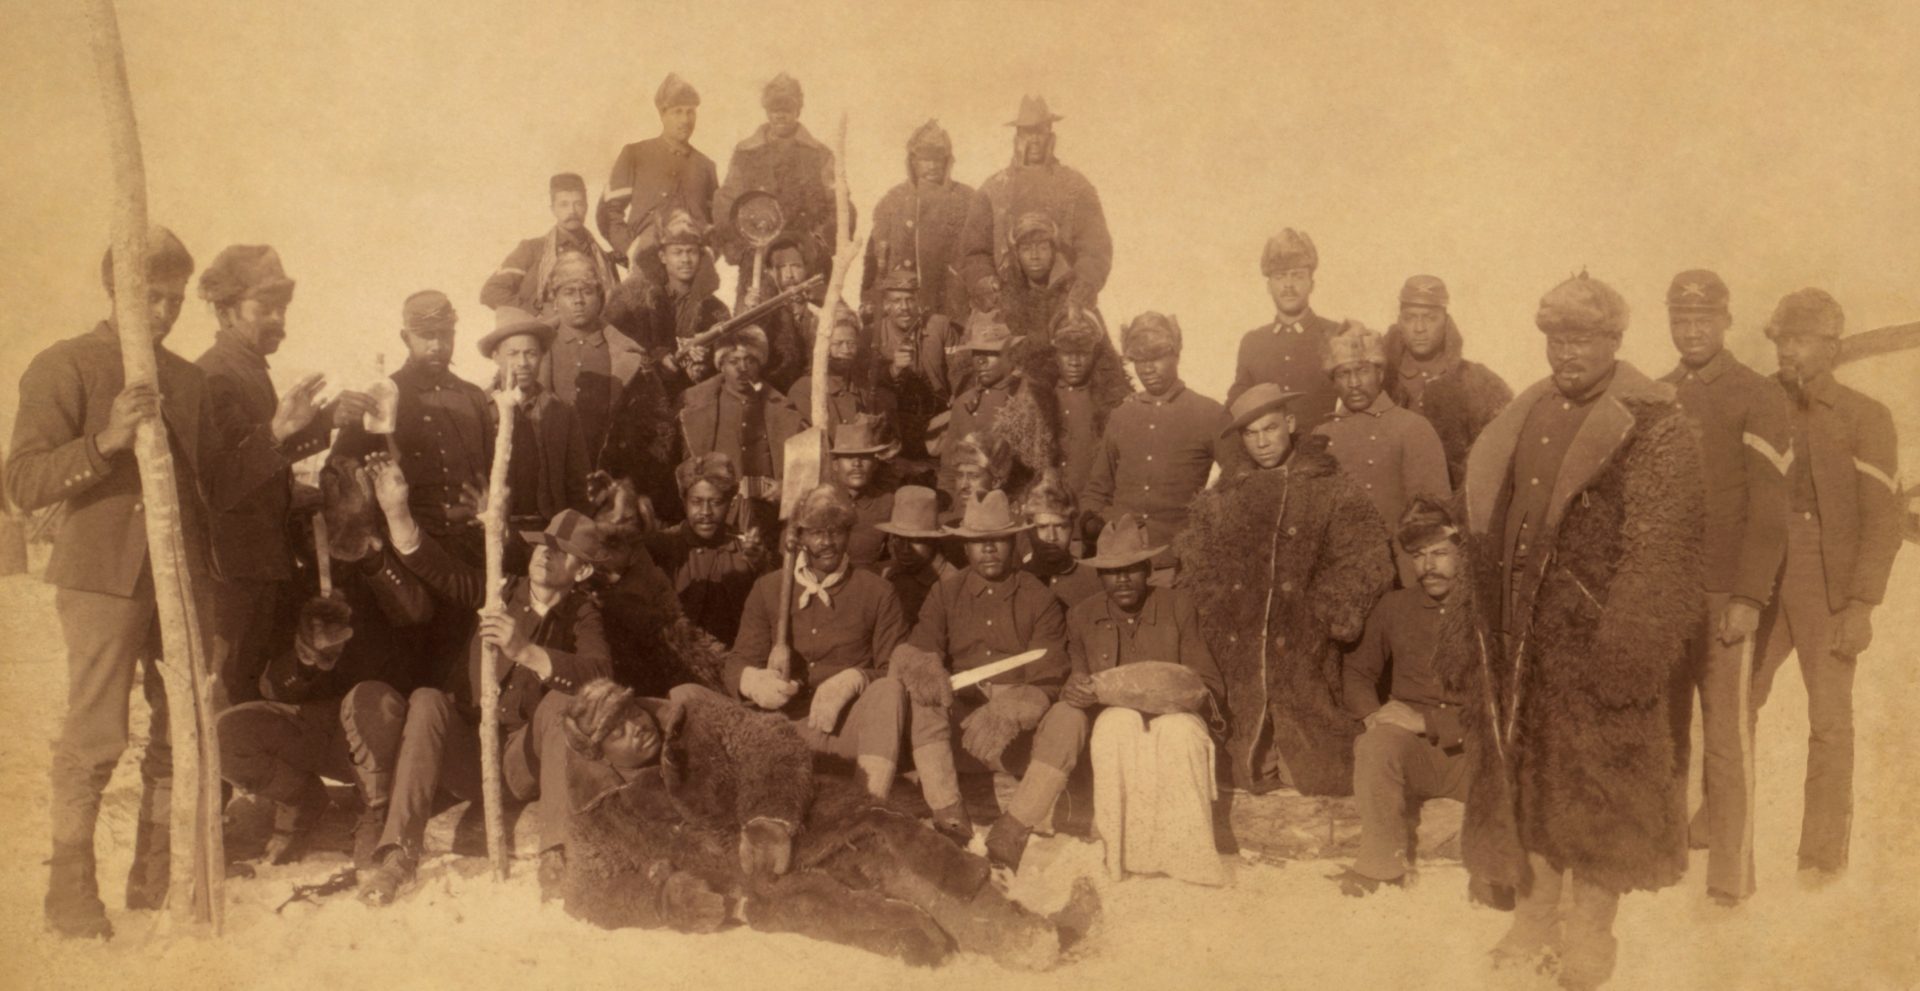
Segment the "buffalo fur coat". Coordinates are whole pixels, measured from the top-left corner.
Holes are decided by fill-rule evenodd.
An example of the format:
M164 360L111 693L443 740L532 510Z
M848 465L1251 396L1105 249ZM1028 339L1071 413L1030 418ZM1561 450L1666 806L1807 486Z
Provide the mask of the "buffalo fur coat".
M1391 399L1428 418L1439 435L1448 465L1450 482L1457 488L1463 480L1468 451L1482 430L1512 399L1512 391L1498 375L1482 364L1463 360L1463 340L1450 314L1445 323L1442 362L1445 370L1423 388L1417 401L1410 398L1399 377L1399 368L1407 353L1403 333L1397 324L1387 331L1384 342L1386 361L1383 381Z
M812 772L813 757L785 718L745 709L711 692L681 689L667 702L649 702L669 730L661 762L626 780L606 765L568 752L569 797L573 808L564 891L566 911L599 926L714 931L736 914L757 930L800 934L855 946L924 966L939 963L957 948L991 953L1005 962L1051 964L1060 944L1052 923L1009 902L990 885L987 861L958 847L913 817L869 796L851 779ZM740 829L760 817L796 824L790 868L785 874L748 874L741 864Z
M1508 573L1502 562L1512 458L1530 407L1555 389L1550 380L1532 386L1488 426L1472 450L1459 499L1466 524L1469 581L1457 583L1444 615L1436 668L1446 686L1466 698L1467 749L1473 766L1462 849L1469 871L1496 884L1525 885L1528 850L1610 891L1654 890L1676 882L1687 864L1685 793L1690 671L1686 642L1702 632L1704 492L1699 449L1670 389L1623 363L1577 434L1555 481L1555 502L1547 519L1552 549L1529 611L1504 638L1496 635Z
M1375 600L1389 588L1394 573L1385 526L1365 492L1322 450L1296 449L1280 468L1229 475L1194 500L1186 530L1176 540L1183 586L1194 594L1204 637L1225 678L1229 729L1227 748L1234 780L1243 787L1253 783L1257 769L1256 754L1269 739L1302 794L1345 795L1352 790L1352 744L1360 726L1342 705L1342 643L1357 640Z

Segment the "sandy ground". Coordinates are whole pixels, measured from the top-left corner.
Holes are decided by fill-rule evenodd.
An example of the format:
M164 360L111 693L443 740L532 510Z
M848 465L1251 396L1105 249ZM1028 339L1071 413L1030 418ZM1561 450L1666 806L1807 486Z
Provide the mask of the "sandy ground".
M1463 871L1456 862L1428 865L1413 888L1355 901L1340 897L1324 877L1339 865L1331 860L1236 864L1233 886L1217 892L1161 879L1098 880L1106 909L1095 931L1064 965L1043 977L1004 970L986 959L965 956L936 971L920 970L827 943L737 930L710 937L594 929L539 901L528 863L504 884L469 875L474 863L442 854L424 865L421 882L389 910L372 911L346 895L273 912L295 883L317 882L344 864L339 854L313 854L305 862L228 883L228 931L220 940L177 931L160 914L117 911L130 848L144 716L136 703L136 741L110 788L100 837L102 891L118 934L109 944L56 942L41 931L39 901L45 886L47 747L61 708L64 662L49 589L29 577L0 579L0 721L15 742L0 755L0 820L17 826L0 835L0 987L123 987L136 974L142 986L213 988L337 987L436 988L540 987L557 980L583 988L638 983L667 988L729 986L777 979L783 988L1208 986L1215 988L1550 988L1547 977L1491 973L1484 952L1503 933L1507 916L1465 904ZM1905 988L1920 985L1920 903L1906 882L1920 866L1912 772L1913 675L1900 656L1904 621L1888 612L1885 638L1865 660L1858 687L1860 745L1852 869L1837 885L1804 891L1792 874L1805 734L1804 693L1797 677L1782 677L1764 720L1759 757L1759 895L1738 912L1715 909L1702 894L1703 857L1681 887L1624 899L1617 928L1622 943L1616 986L1626 988ZM1062 836L1038 842L1013 890L1037 909L1055 908L1076 876L1100 877L1098 847ZM1920 579L1916 554L1901 560L1894 588L1910 593Z

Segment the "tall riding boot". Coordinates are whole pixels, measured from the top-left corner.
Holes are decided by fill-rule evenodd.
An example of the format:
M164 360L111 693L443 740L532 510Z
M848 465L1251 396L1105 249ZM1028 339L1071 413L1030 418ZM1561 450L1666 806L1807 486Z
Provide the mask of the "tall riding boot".
M170 822L142 819L137 826L134 860L129 872L125 897L126 907L130 910L152 910L160 908L164 904L170 883Z
M44 902L45 920L50 930L64 938L111 938L113 931L98 893L95 871L95 854L90 842L84 845L56 844L51 858L48 890Z

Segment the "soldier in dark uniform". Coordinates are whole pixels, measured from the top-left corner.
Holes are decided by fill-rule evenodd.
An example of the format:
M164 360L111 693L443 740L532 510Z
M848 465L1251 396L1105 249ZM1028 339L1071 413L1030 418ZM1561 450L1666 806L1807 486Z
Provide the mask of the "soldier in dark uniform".
M540 314L552 295L554 267L564 253L577 253L589 261L601 286L610 287L617 283L616 259L600 246L586 226L587 190L583 179L578 174L564 173L552 176L549 183L550 208L557 222L545 235L521 241L480 288L480 303L492 309L509 304L531 313Z
M961 273L970 284L993 272L1006 270L1013 250L1013 229L1023 215L1036 211L1045 215L1056 225L1055 243L1072 264L1075 276L1070 295L1074 305L1094 309L1112 267L1113 243L1096 189L1081 173L1059 162L1054 153L1056 137L1052 126L1063 117L1051 113L1043 96L1023 96L1018 116L1007 124L1015 129L1013 162L1008 167L990 177L975 196L961 235Z
M782 233L793 237L801 249L809 274L824 273L831 262L837 239L833 152L814 138L799 120L804 98L799 82L784 72L765 85L761 98L767 121L734 149L727 173L714 202L714 243L717 250L739 269L738 298L744 300L753 280L753 248L732 224L732 209L740 197L751 191L771 192L782 209L784 224Z
M1748 368L1723 347L1731 322L1726 285L1714 272L1691 270L1676 275L1667 293L1669 324L1681 363L1660 380L1675 385L1680 406L1694 425L1700 441L1706 487L1706 625L1695 641L1694 671L1702 710L1704 803L1691 828L1694 842L1709 849L1707 891L1719 903L1732 906L1752 893L1750 792L1752 656L1741 647L1757 632L1759 614L1772 597L1773 582L1785 553L1787 489L1783 470L1791 444L1787 400L1777 383Z
M258 681L276 639L285 634L285 588L294 571L288 536L293 497L291 466L261 484L234 507L215 516L210 529L215 576L215 620L211 631L215 662L217 707L260 698ZM285 319L295 283L285 275L277 251L265 245L235 245L224 249L199 279L199 295L213 305L220 325L213 345L195 362L207 375L209 393L224 431L240 438L272 422L279 401L266 361L285 337ZM366 394L347 390L305 429L283 441L281 451L290 463L327 449L333 425L355 422L374 405Z
M1320 358L1325 340L1339 331L1339 324L1313 312L1310 302L1319 258L1313 242L1306 233L1287 228L1267 241L1261 256L1261 269L1277 312L1275 320L1247 332L1239 345L1234 382L1227 393L1229 402L1253 385L1265 381L1300 396L1290 407L1298 418L1303 436L1331 415L1338 397L1331 381L1321 369Z
M685 340L728 318L729 312L699 275L706 258L706 227L689 212L673 208L660 221L656 258L664 274L659 282L642 275L631 275L611 293L604 313L607 322L646 349L670 395L677 397L685 388L708 377L713 371L708 347L684 344Z
M605 300L611 283L602 280L602 274L587 256L570 251L564 253L549 273L548 315L544 318L557 325L552 344L539 368L538 385L575 412L591 466L598 468L622 393L651 359L646 350L605 321ZM543 311L525 310L530 315Z
M281 446L314 421L317 380L289 390L278 402L270 422L236 439L219 423L204 372L160 346L156 348L158 382L126 383L115 322L109 318L86 334L57 343L36 356L23 376L5 483L9 502L25 512L61 505L62 517L44 579L57 587L55 602L67 648L69 681L67 705L51 764L53 849L44 910L48 926L62 937L106 937L112 932L96 887L94 836L102 794L129 740L129 697L136 665L152 715L141 770L143 785L126 905L135 910L162 905L169 882L171 759L167 701L159 672L160 636L140 476L133 450L136 428L149 420L166 432L174 457L187 580L199 590L212 585L204 555L210 515L231 508L289 466ZM156 226L147 236L148 300L125 304L148 306L155 345L161 344L177 319L193 269L192 257L172 233ZM102 282L113 293L112 255L102 262Z
M889 519L874 526L887 537L887 558L879 573L891 582L899 598L909 629L917 622L921 607L930 591L945 577L957 570L941 553L938 544L943 534L938 518L938 493L924 486L910 485L895 490Z
M1450 297L1444 282L1430 275L1410 276L1400 291L1399 320L1387 331L1385 339L1385 389L1394 402L1426 417L1439 435L1446 455L1450 479L1455 487L1462 481L1466 454L1482 429L1512 398L1511 388L1486 366L1462 358L1463 340L1448 308Z
M584 510L589 507L587 480L590 463L583 432L574 408L540 383L539 376L556 333L553 325L513 306L504 306L496 311L498 326L479 341L479 352L499 366L494 388L519 390L519 399L514 408L515 424L508 464L508 519L518 529L541 529L564 509ZM501 414L497 403L488 403L489 423L497 431Z
M1809 747L1799 865L1821 883L1835 878L1847 865L1852 811L1853 737L1852 688L1859 657L1872 644L1872 613L1883 598L1900 537L1895 428L1888 407L1833 380L1832 371L1844 325L1843 311L1831 295L1817 289L1802 289L1783 298L1765 328L1779 355L1779 379L1789 396L1793 455L1786 470L1788 510L1785 559L1774 601L1761 620L1753 698L1756 709L1766 702L1772 682L1790 650L1797 655L1808 694Z
M922 311L918 302L920 280L914 270L900 267L888 275L877 287L882 297L881 313L869 336L877 358L884 366L897 400L898 418L896 424L903 447L903 456L914 461L928 461L927 425L935 417L947 411L963 375L955 364L964 354L957 330L945 315Z
M920 312L941 314L958 321L969 308L956 268L960 262L960 236L975 195L973 188L951 178L953 156L951 138L931 119L913 132L907 143L907 181L892 188L875 207L866 255L864 279L868 307L879 308L881 277L902 267L919 274L917 300Z
M662 123L660 136L624 146L616 159L597 213L598 226L616 255L640 268L650 268L642 234L673 208L687 211L704 227L712 223L719 184L714 162L689 144L696 125L700 98L696 90L676 74L668 73L653 98Z

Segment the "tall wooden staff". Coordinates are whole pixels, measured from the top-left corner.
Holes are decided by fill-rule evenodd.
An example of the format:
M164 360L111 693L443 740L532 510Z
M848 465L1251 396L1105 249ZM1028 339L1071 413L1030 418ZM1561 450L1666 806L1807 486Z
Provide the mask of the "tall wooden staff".
M211 924L217 934L224 918L221 891L225 863L220 816L219 756L214 728L210 671L203 645L182 529L175 469L162 423L150 418L139 425L134 443L145 503L145 529L164 654L161 664L170 717L174 781L171 815L172 857L170 901L179 920ZM93 55L102 95L114 179L111 216L115 319L121 347L125 382L159 382L149 319L146 263L148 227L144 165L113 0L87 0Z
M496 879L505 880L508 870L508 852L505 841L501 788L499 710L501 655L498 646L483 641L481 654L480 737L483 812L488 853ZM482 517L485 532L486 588L482 614L502 610L503 562L509 501L508 474L516 407L521 397L517 389L503 389L494 394L499 419L490 474L486 509Z

